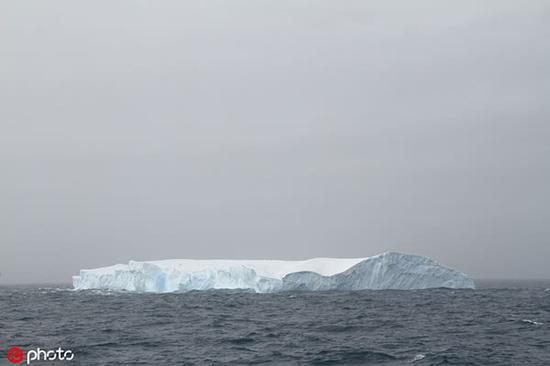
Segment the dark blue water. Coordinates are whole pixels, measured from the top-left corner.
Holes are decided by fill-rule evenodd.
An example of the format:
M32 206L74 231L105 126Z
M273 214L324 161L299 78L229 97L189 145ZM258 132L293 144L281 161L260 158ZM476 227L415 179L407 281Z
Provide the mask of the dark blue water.
M550 365L550 283L521 284L503 284L496 287L476 290L369 291L353 292L258 294L237 292L196 292L177 294L137 294L30 287L0 287L0 365L9 364L5 357L7 347L18 346L25 350L40 347L46 349L70 349L77 355L73 361L55 362L32 362L37 365L256 365L260 364L287 365Z

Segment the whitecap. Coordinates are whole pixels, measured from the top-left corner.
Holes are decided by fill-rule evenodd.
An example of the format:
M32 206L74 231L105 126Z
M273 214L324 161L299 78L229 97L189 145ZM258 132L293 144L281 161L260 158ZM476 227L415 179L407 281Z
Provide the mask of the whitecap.
M523 319L522 322L535 325L542 325L543 323L528 319Z
M419 354L415 355L415 356L411 362L414 362L419 361L425 358L427 356L424 354Z

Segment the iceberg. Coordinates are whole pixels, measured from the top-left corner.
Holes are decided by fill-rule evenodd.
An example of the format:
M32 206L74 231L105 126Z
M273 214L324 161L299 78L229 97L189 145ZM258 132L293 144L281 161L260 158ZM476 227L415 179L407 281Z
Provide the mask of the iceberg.
M394 289L403 290L436 288L471 289L475 288L475 282L464 274L444 266L427 257L393 252L388 252L365 258L317 258L300 261L266 260L203 260L177 259L154 261L132 261L128 263L93 269L82 269L78 276L73 276L73 285L76 290L101 289L159 293L222 289L247 290L262 293L285 291L324 291L339 290L344 291Z

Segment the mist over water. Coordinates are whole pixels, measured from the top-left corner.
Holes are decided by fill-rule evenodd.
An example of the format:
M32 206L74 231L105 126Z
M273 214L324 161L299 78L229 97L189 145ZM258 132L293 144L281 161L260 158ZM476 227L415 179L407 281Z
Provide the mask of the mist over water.
M142 294L102 291L74 291L68 288L8 287L0 288L0 332L10 345L26 349L34 347L71 349L77 355L73 365L129 365L144 364L223 365L273 364L280 365L443 365L544 365L550 362L550 281L524 283L519 287L514 283L498 283L483 281L477 290L459 290L379 291L259 294L234 291L218 291L163 294Z

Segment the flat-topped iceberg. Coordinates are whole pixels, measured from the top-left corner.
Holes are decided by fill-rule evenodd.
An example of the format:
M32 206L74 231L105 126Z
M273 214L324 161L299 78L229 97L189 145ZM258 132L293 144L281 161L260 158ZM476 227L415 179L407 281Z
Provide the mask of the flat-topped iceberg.
M73 276L73 285L75 289L99 289L122 290L138 292L167 292L220 289L244 289L262 293L281 291L317 291L340 290L392 289L463 288L475 288L474 281L461 272L448 268L427 257L390 252L386 252L372 257L347 259L331 258L317 258L301 261L263 260L198 260L180 259L142 262L132 261L128 263L94 269L81 270L79 276Z

